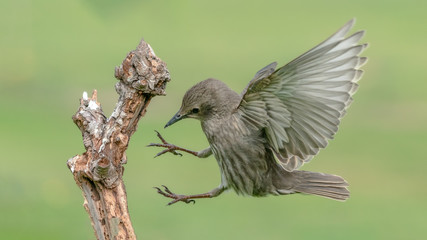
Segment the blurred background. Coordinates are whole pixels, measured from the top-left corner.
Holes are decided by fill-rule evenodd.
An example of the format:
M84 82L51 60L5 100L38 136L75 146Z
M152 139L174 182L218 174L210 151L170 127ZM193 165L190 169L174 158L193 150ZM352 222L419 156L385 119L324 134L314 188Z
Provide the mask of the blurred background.
M338 0L326 1L151 1L147 0L107 1L96 0L64 1L2 0L0 4L0 220L0 239L95 239L87 213L82 206L83 197L65 163L69 158L84 151L80 132L71 119L78 107L83 91L98 90L98 97L107 116L111 114L116 102L114 67L120 65L127 53L136 47L142 37L152 46L157 55L167 63L173 80L167 86L167 95L154 99L130 142L125 175L130 214L139 239L420 239L427 234L427 186L425 150L427 146L427 60L426 1L373 1L369 0L349 1ZM215 199L199 200L195 205L177 204L166 208L167 201L151 187L165 184L177 193L192 194L209 191L221 182L215 158L199 159L189 155L178 157L170 154L154 159L158 149L144 147L149 143L158 142L154 130L159 130L169 142L195 150L204 149L208 144L198 122L191 120L183 121L165 130L163 126L178 109L183 95L190 86L209 77L221 79L239 93L258 70L273 61L283 65L325 39L353 17L358 18L353 31L364 29L368 31L364 39L370 46L363 55L369 57L358 93L335 138L310 164L305 165L303 169L341 175L349 181L352 197L344 203L313 196L298 195L260 198L241 197L230 191Z

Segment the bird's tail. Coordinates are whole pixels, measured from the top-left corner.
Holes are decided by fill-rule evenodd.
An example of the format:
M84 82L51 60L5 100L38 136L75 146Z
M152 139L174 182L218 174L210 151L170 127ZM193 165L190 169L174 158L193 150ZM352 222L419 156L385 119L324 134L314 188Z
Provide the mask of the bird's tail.
M291 174L293 183L291 188L291 192L303 193L316 195L332 199L337 200L343 201L349 198L350 194L347 188L349 186L347 182L341 177L336 175L327 174L315 172L303 171L292 171ZM283 190L282 194L287 194L287 190ZM284 181L289 180L289 178L285 178Z

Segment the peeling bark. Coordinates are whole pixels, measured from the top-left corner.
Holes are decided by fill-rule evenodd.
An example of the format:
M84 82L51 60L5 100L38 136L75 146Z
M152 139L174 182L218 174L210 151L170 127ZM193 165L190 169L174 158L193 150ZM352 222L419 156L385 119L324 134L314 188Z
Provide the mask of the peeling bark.
M126 164L127 160L125 152L128 146L130 138L136 130L139 119L145 115L148 106L152 98L157 95L165 95L166 83L170 81L170 76L165 63L155 55L152 48L142 39L137 48L129 53L120 66L115 68L115 77L119 80L114 87L120 96L114 111L108 119L104 114L100 104L97 100L97 91L95 90L90 98L84 91L78 111L71 117L82 133L83 141L86 152L81 155L76 155L68 160L67 164L72 173L77 184L83 192L84 199L84 206L90 217L97 239L136 239L128 211L125 185L122 178L124 169L123 165Z

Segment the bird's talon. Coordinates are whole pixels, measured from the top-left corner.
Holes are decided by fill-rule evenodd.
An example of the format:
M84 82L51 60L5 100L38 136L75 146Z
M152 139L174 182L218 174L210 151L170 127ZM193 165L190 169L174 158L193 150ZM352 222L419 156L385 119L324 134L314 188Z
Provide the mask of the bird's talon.
M168 152L172 153L172 154L181 156L183 155L175 150L179 150L178 149L175 145L171 144L170 144L163 138L159 132L155 130L159 139L161 140L162 144L156 143L151 143L146 146L149 147L161 147L165 148L164 150L155 155L155 158Z
M167 187L164 185L161 186L164 188L164 191L172 195L176 195L175 194L171 192L168 188L169 187Z
M169 149L166 149L162 151L155 155L154 158L155 158L164 154L169 151L167 150Z
M180 201L186 203L186 204L191 203L195 204L195 200L187 198L189 197L185 195L178 195L171 192L169 188L164 185L160 185L164 188L163 190L158 187L152 187L157 190L158 193L166 197L174 199L174 200L168 203L167 205L171 205Z

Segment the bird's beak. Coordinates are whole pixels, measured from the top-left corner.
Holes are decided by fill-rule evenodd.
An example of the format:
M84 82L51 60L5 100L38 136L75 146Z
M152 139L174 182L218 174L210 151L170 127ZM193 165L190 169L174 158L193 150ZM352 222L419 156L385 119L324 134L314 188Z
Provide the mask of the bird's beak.
M165 126L164 128L165 128L175 123L184 118L185 118L185 115L181 115L179 110Z

